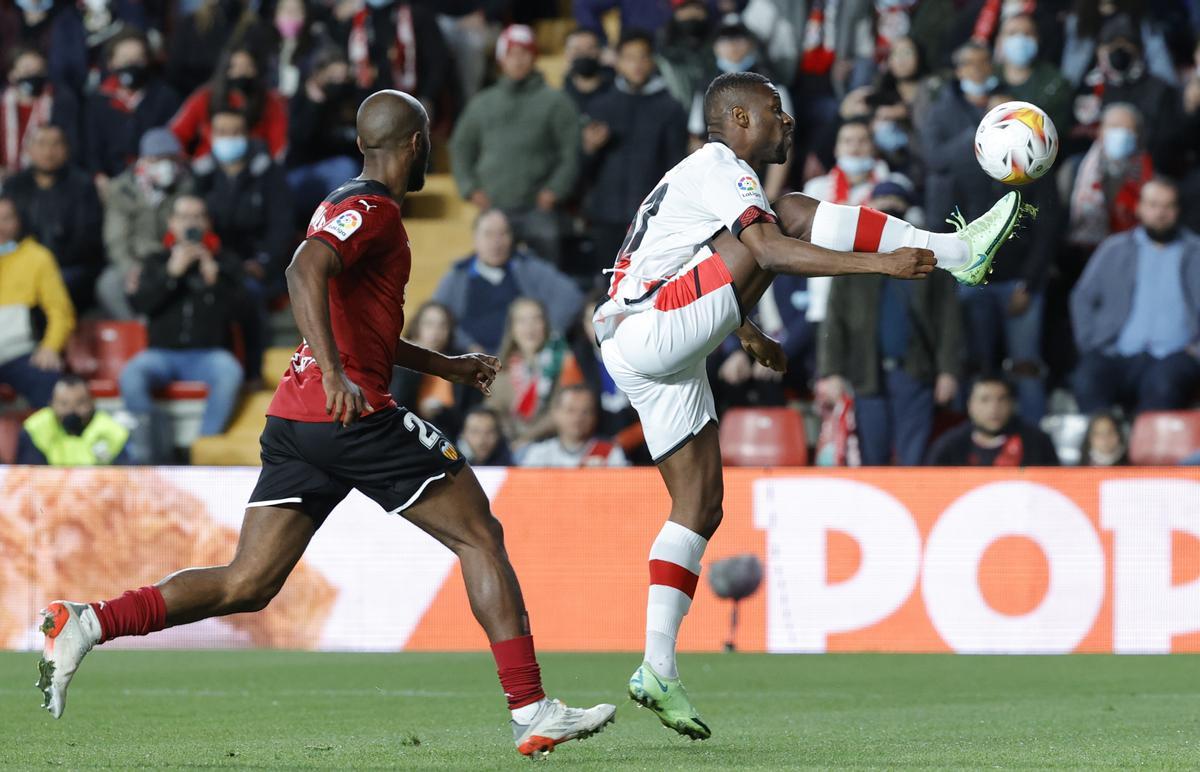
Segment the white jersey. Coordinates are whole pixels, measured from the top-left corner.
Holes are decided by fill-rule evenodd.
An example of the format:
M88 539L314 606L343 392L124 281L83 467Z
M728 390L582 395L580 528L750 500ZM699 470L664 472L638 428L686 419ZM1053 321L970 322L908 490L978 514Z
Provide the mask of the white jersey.
M623 316L650 307L650 299L664 283L714 254L710 241L723 229L729 229L735 237L747 226L756 222L775 220L758 177L752 168L721 143L711 141L668 171L640 206L613 268L608 300L600 306L594 319L599 339L606 339Z

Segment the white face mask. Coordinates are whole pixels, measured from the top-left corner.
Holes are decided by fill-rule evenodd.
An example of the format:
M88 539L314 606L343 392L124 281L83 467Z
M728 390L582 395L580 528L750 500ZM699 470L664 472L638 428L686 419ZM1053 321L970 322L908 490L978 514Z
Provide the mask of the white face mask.
M154 186L159 189L167 189L173 184L177 177L177 165L173 160L167 159L160 159L149 164L147 171L148 176Z
M10 240L5 242L0 242L0 256L9 254L15 251L18 245L15 240Z

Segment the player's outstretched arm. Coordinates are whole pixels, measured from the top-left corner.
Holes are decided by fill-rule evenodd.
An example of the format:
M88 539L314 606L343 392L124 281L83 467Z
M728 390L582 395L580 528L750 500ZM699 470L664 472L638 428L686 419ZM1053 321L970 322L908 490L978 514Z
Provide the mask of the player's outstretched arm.
M332 249L317 239L308 239L301 244L285 272L294 318L322 373L322 383L326 396L326 413L346 425L353 423L361 413L372 411L359 387L350 380L345 373L333 334L329 310L328 291L328 279L341 271L341 261Z
M497 358L486 354L474 353L451 357L422 347L401 338L397 344L395 364L411 370L436 376L454 383L460 383L471 386L490 396L492 383L501 366Z
M809 276L835 276L839 275L873 273L908 279L922 279L932 272L936 264L933 251L906 246L890 253L839 252L786 236L774 222L759 222L744 228L739 237L761 268L776 273Z

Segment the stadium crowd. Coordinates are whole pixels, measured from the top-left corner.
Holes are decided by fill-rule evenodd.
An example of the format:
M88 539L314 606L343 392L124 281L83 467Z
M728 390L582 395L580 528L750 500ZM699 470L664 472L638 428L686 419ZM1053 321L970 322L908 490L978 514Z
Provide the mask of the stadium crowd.
M403 88L427 106L459 195L476 206L472 253L451 265L427 303L409 309L408 337L436 351L496 353L505 366L490 397L397 368L391 389L397 400L447 431L475 464L617 465L648 462L635 414L604 369L588 321L629 223L660 176L706 140L700 102L707 82L722 72L753 71L772 78L797 126L789 162L759 171L769 198L794 190L831 202L867 205L934 230L956 206L968 220L984 212L1005 189L980 171L973 153L974 128L990 106L1013 99L1032 101L1052 116L1062 144L1054 171L1023 190L1040 215L1000 256L988 286L961 288L943 271L918 284L871 276L813 279L780 276L753 314L762 329L783 342L791 363L784 377L753 363L732 338L709 362L719 408L792 406L806 411L820 464L1032 465L1129 463L1127 428L1141 412L1200 406L1200 2L1196 0L296 0L0 0L0 44L7 73L0 99L0 411L39 410L20 429L22 462L159 461L154 394L173 381L201 381L208 389L199 434L223 433L244 392L260 389L264 353L273 342L271 315L287 307L284 269L316 203L360 169L353 119L361 98L377 88ZM148 340L118 375L124 424L95 409L64 356L78 319L141 320ZM558 56L565 70L558 88L538 68L543 54ZM566 13L576 25L557 37L534 32Z

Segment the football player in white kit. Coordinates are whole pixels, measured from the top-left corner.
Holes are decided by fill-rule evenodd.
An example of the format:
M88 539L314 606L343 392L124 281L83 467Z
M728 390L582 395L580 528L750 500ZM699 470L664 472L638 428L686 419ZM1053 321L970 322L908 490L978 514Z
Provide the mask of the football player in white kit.
M901 220L867 208L838 205L791 193L770 206L755 170L784 161L791 143L793 118L782 110L779 94L769 80L751 72L720 75L707 90L703 103L710 141L668 172L640 206L613 267L609 294L592 318L606 368L639 413L648 447L672 497L671 515L651 547L645 659L629 681L630 698L655 712L663 724L692 739L706 739L712 734L689 700L676 672L675 643L680 623L690 607L701 569L701 556L722 518L723 481L714 402L705 367L706 357L733 331L757 362L781 372L787 367L783 350L746 317L777 272L810 276L873 273L920 280L937 267L948 270L964 285L983 283L999 247L1010 237L1022 216L1033 213L1016 192L1008 193L983 216L968 224L959 216L955 233L941 234L920 230Z

